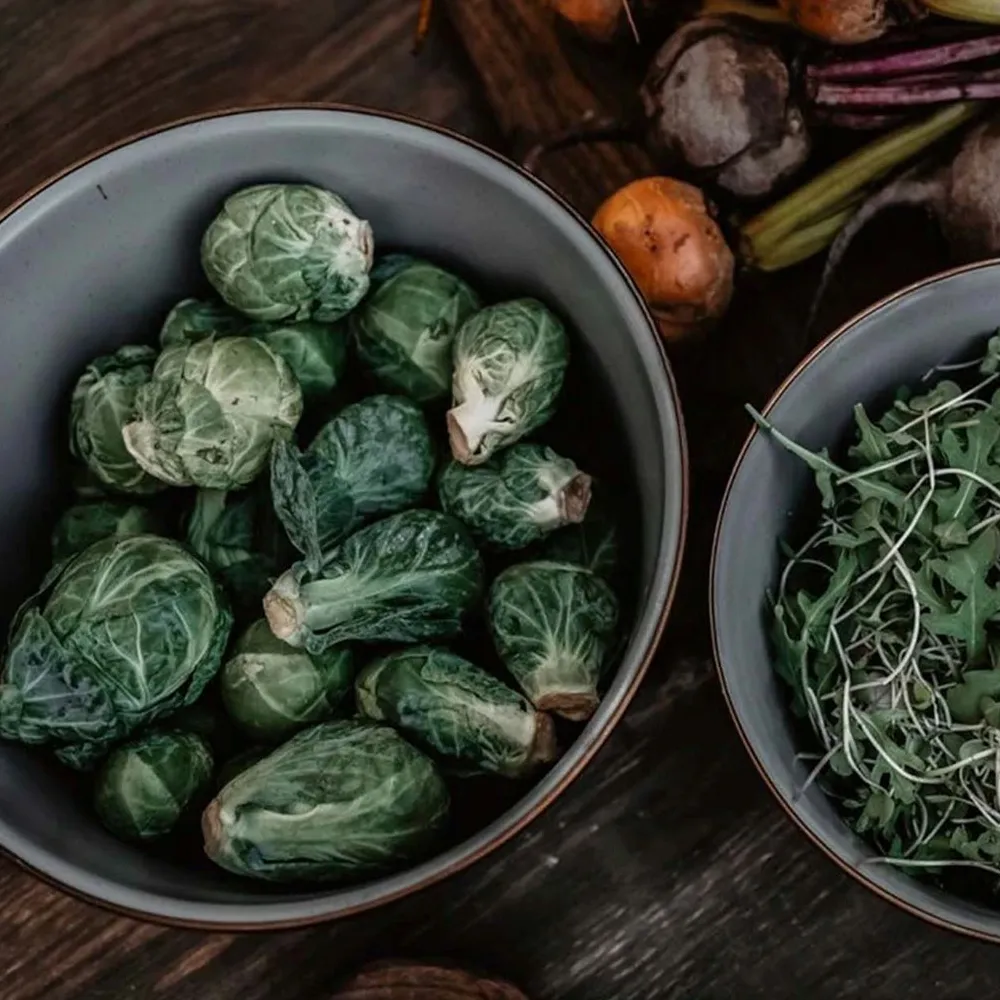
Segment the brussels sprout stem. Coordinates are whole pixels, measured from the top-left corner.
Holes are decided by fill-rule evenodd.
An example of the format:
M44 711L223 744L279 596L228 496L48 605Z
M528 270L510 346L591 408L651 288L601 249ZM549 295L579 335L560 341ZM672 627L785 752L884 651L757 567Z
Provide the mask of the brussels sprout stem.
M808 229L816 236L816 227L842 211L846 203L873 184L979 114L983 106L978 101L947 106L915 124L905 126L875 140L822 173L817 177L743 225L741 232L743 257L747 263L762 270L772 270L787 257L784 244L796 234ZM831 226L826 230L827 238L813 240L810 245L813 253L821 252L835 238L837 230Z
M281 576L264 598L264 611L272 632L276 637L293 645L302 628L301 603L300 589L293 573L289 571Z
M599 705L599 698L595 692L586 690L576 692L561 690L541 695L535 701L536 708L542 713L551 712L573 722L583 722L590 718Z
M558 755L557 740L553 721L550 715L542 711L536 711L536 726L534 738L527 764L529 766L535 763L549 763L555 760Z
M500 427L496 422L500 402L480 395L479 398L470 397L447 413L446 420L453 457L459 462L466 465L480 464L475 455L486 434L492 429Z

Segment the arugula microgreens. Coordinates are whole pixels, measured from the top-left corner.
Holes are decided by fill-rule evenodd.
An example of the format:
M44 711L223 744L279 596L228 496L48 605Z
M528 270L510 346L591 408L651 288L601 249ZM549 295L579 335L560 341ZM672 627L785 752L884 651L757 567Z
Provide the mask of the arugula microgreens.
M772 604L775 669L792 690L792 710L808 724L817 738L820 752L803 756L816 762L805 787L820 779L847 819L882 855L875 860L929 875L953 866L979 867L1000 875L1000 406L1000 334L991 339L984 359L947 368L975 370L977 381L968 389L945 377L921 396L901 389L890 409L874 423L860 404L855 407L856 436L842 467L825 451L813 452L795 443L749 407L759 426L813 469L822 506L819 527L798 550L789 550Z

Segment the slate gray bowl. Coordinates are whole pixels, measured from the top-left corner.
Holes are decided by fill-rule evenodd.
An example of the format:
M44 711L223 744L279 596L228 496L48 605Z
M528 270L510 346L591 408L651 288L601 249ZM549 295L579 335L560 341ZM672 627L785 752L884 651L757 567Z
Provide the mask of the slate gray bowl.
M714 649L725 697L744 743L762 777L787 812L818 847L865 886L909 912L943 927L1000 942L1000 912L975 905L915 880L896 868L864 863L875 853L848 828L817 784L798 796L810 768L794 758L803 747L793 731L787 694L772 668L765 597L777 580L780 558L778 540L794 532L793 521L803 502L813 497L814 481L804 465L757 429L751 431L730 478L717 525L711 574L711 609ZM1000 261L991 261L948 272L898 292L852 320L820 344L785 381L763 411L778 429L811 449L841 447L852 430L852 406L861 401L871 415L887 408L898 385L916 383L934 366L974 357L1000 325Z
M159 129L100 153L45 184L0 217L0 379L4 403L0 417L1 597L7 618L43 575L48 529L62 490L56 452L64 448L67 395L86 361L131 340L155 338L156 322L174 302L202 284L198 263L199 237L227 194L244 185L267 180L305 180L334 188L373 224L378 246L407 248L455 263L496 290L537 295L559 308L576 330L576 352L600 377L612 402L603 414L599 397L582 400L596 424L614 411L625 439L614 444L633 472L640 543L631 573L639 587L626 651L598 711L556 766L489 824L425 863L379 881L341 890L311 887L271 891L205 864L189 868L116 841L99 826L84 799L70 796L41 751L0 744L0 847L33 872L68 891L136 916L178 924L231 929L276 928L310 923L383 904L459 870L504 843L556 798L594 755L626 708L650 660L666 619L678 575L687 509L686 453L676 390L652 320L635 286L597 234L552 192L499 156L457 136L393 116L329 106L246 110L191 120Z

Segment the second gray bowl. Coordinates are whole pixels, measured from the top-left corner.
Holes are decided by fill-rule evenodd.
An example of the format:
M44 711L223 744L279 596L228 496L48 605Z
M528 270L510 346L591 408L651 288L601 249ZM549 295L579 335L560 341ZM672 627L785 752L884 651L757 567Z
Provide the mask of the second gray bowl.
M801 746L788 709L788 694L772 667L765 597L777 580L781 557L778 540L789 535L794 516L814 490L814 479L804 464L756 429L745 444L727 489L717 527L711 579L711 609L715 652L725 695L741 736L757 768L780 803L812 840L846 871L886 899L933 923L1000 942L1000 912L959 899L888 866L869 864L875 853L846 825L817 783L799 796L811 766L795 758ZM988 262L951 272L906 289L868 310L826 340L788 377L763 412L779 430L810 449L838 449L853 423L853 406L861 401L870 414L888 406L897 387L916 383L933 367L973 356L1000 324L1000 262Z

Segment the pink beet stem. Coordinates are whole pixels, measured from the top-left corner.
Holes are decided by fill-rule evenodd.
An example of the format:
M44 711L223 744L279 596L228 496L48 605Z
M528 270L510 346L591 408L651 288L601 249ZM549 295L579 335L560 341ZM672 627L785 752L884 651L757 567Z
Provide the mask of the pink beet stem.
M845 61L809 66L806 72L810 79L827 81L899 76L922 70L937 69L986 58L1000 54L1000 32L980 38L899 52L889 55L865 60Z
M815 118L825 124L854 131L879 130L898 127L910 118L905 112L895 113L884 113L879 111L851 110L842 110L838 108L818 107L815 110Z
M906 107L923 106L969 100L986 100L1000 98L1000 80L992 79L983 80L980 76L970 76L965 82L912 84L907 81L900 81L890 84L860 86L825 84L819 86L813 99L816 104L831 107L861 109L868 107Z

